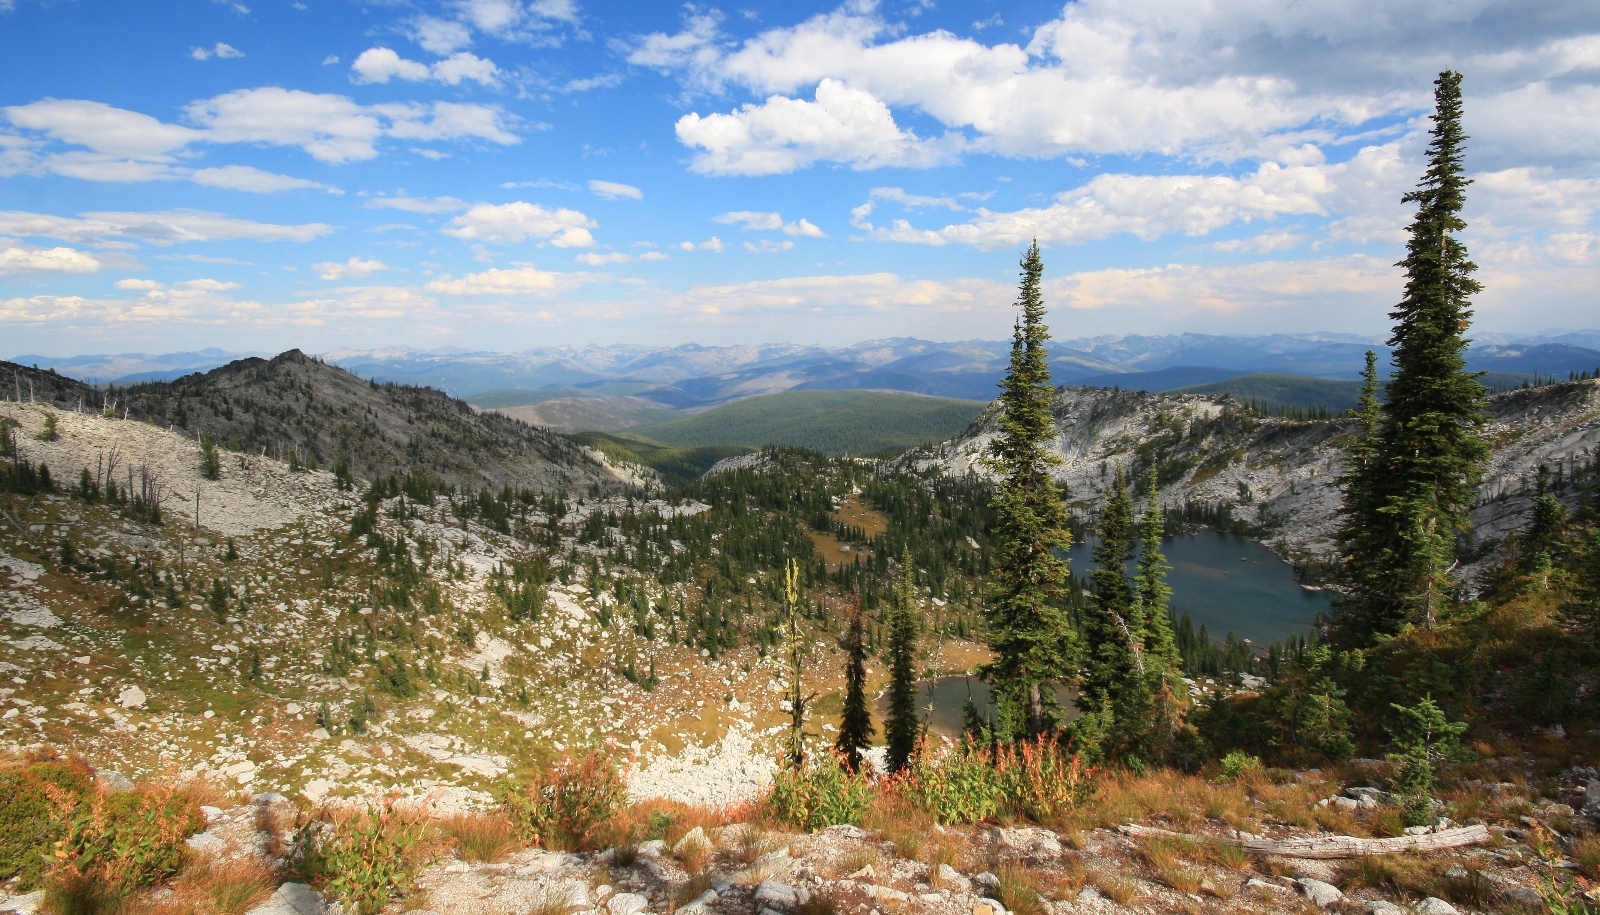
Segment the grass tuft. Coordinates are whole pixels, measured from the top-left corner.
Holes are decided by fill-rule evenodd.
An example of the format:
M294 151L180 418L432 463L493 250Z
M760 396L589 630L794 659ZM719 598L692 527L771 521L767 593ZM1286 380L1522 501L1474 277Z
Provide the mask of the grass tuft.
M1006 910L1014 915L1040 915L1045 911L1044 901L1034 874L1018 864L1002 864L996 873L998 881L992 888L992 895Z
M446 819L441 824L442 831L454 840L456 851L462 860L472 863L496 863L502 861L522 845L519 835L514 825L504 817L496 814L474 813L460 813Z

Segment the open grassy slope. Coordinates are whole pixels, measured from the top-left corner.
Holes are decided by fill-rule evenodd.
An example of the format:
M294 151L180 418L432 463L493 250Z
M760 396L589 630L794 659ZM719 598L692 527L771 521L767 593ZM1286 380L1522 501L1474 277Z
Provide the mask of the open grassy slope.
M755 450L751 446L733 445L711 445L691 447L668 446L625 434L617 435L603 432L587 431L571 435L574 440L600 451L613 461L637 464L653 468L660 474L667 485L677 485L688 482L700 476L719 460Z
M828 453L875 454L947 439L962 431L987 405L981 402L872 391L788 391L736 402L685 418L632 428L631 434L668 445L693 446L720 444L759 446L770 444L798 446Z

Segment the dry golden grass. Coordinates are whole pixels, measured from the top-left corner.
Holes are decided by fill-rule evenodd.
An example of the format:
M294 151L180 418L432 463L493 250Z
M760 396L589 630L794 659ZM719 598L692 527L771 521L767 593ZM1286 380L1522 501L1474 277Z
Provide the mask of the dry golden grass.
M1155 874L1161 882L1174 889L1187 894L1193 894L1198 893L1204 880L1204 875L1197 867L1172 865L1155 868Z
M523 915L567 915L573 908L568 889L565 885L558 885L547 888L534 897L528 906L524 911Z
M882 859L881 854L876 848L863 846L854 846L849 848L837 859L836 866L840 875L844 876L858 871L865 867L871 866L875 869Z
M1592 834L1579 838L1576 842L1572 859L1578 866L1581 873L1586 877L1592 880L1600 880L1600 834Z
M460 813L441 821L439 828L452 839L457 853L462 860L473 863L498 863L522 846L517 830L505 817L492 813Z
M209 858L200 860L188 867L170 887L170 891L129 900L121 909L124 915L240 915L265 902L273 893L277 884L275 873L265 860L254 856L244 856L223 861Z
M1017 864L1006 864L1000 866L996 874L998 881L992 889L993 896L1006 910L1014 915L1041 915L1045 908L1036 878L1028 869Z
M926 838L934 824L932 817L923 809L896 791L879 793L867 811L862 823L865 828L877 832L882 838L895 844L895 852L898 857L908 860L915 860L921 857Z
M675 856L690 874L701 874L711 862L713 847L709 840L698 836L689 836L679 842L674 851Z
M1110 874L1103 871L1095 871L1089 880L1100 893L1120 905L1126 905L1132 902L1137 896L1137 885L1135 881L1119 874Z
M745 823L726 829L724 835L731 840L731 853L734 860L744 864L752 864L762 856L782 847L782 841L757 823Z
M713 887L709 874L699 873L693 875L683 883L673 889L669 901L669 911L674 911L678 908L689 903Z
M235 795L222 781L203 776L192 776L173 781L171 786L175 793L188 798L201 806L211 806L225 809L233 805Z
M1089 880L1089 875L1077 858L1069 856L1063 859L1059 870L1046 872L1039 876L1039 888L1042 895L1057 901L1072 901Z
M1248 851L1239 846L1226 843L1216 843L1207 847L1205 851L1207 859L1230 870L1248 870L1252 864L1252 856Z

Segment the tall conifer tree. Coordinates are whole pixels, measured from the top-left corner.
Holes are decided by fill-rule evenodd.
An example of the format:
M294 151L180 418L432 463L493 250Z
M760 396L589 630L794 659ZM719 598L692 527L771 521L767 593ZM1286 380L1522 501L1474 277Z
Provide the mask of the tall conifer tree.
M1145 673L1143 627L1134 584L1127 575L1126 565L1134 556L1134 513L1123 474L1119 469L1106 493L1106 502L1100 513L1091 554L1096 567L1090 572L1091 600L1083 610L1082 627L1087 651L1082 682L1082 702L1087 711L1084 727L1092 728L1110 749L1125 751L1142 722ZM1082 732L1086 743L1091 739L1088 732Z
M1446 70L1435 83L1436 112L1427 154L1429 166L1417 188L1402 199L1417 205L1403 265L1407 278L1404 296L1391 316L1396 322L1392 338L1394 373L1387 387L1380 431L1366 472L1357 488L1357 503L1348 506L1344 540L1353 599L1335 622L1334 636L1345 644L1365 644L1397 633L1412 624L1431 628L1454 588L1452 554L1457 533L1466 527L1475 492L1475 479L1488 453L1481 435L1485 391L1476 374L1465 371L1466 331L1471 318L1470 297L1482 288L1471 276L1475 268L1458 236L1466 224L1461 215L1468 183L1463 166L1465 135L1462 130L1461 74Z
M1160 506L1156 467L1152 466L1148 481L1148 500L1138 525L1140 546L1135 583L1135 591L1142 631L1144 673L1141 703L1147 705L1149 710L1143 721L1143 749L1151 756L1162 756L1171 745L1181 723L1185 693L1176 682L1180 677L1181 659L1173 632L1169 606L1171 590L1166 581L1166 574L1170 569L1160 548L1165 524Z
M916 706L915 651L918 628L918 605L911 557L908 548L901 559L901 575L890 600L887 640L887 650L891 681L888 692L888 713L885 723L885 734L887 746L887 765L890 772L897 772L906 767L915 751L920 729Z
M999 555L994 563L987 609L989 642L997 658L984 670L992 685L995 737L1003 742L1023 739L1057 729L1061 719L1052 684L1071 679L1080 651L1063 608L1071 575L1063 552L1071 546L1066 510L1050 471L1059 459L1046 448L1055 434L1051 405L1054 391L1048 362L1046 312L1041 290L1042 262L1036 241L1024 255L1010 365L1000 388L1000 432L990 449L989 462L999 478L993 503L998 515L995 532Z
M860 766L861 748L867 746L874 731L865 695L865 663L867 655L865 628L859 594L853 603L846 639L846 693L839 731L835 746L837 751L844 756L850 769L854 771Z

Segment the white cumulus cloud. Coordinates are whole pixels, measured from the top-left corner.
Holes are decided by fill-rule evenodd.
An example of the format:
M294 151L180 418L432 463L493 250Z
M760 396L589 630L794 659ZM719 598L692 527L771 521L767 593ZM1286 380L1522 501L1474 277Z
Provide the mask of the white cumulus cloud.
M594 220L579 211L563 208L551 210L535 204L518 201L501 205L479 204L453 219L443 231L447 234L464 240L490 243L513 244L531 240L560 247L589 247L595 243L589 230L598 226Z
M378 259L362 260L353 256L343 263L335 262L323 262L311 264L311 269L316 272L320 279L330 281L340 281L345 279L366 277L376 271L392 269Z
M545 271L526 265L508 269L491 269L457 278L445 277L428 283L424 288L429 292L457 296L522 296L545 297L580 285L586 279L582 275Z
M354 82L384 84L395 78L413 82L431 80L450 85L458 85L464 80L472 80L489 87L498 86L500 81L500 70L492 61L464 51L455 53L431 65L403 58L391 49L379 46L364 51L352 64Z
M684 115L675 126L680 142L703 150L690 165L695 172L714 175L771 175L791 172L819 161L845 164L859 170L889 166L929 167L954 160L966 142L958 132L933 140L924 140L897 126L887 105L865 90L850 87L837 80L825 78L817 85L814 101L774 95L761 104L748 104L730 114Z
M300 188L327 188L322 183L273 173L247 166L230 165L221 167L198 169L184 173L189 180L204 186L219 187L258 193L269 193Z
M11 244L0 246L0 276L28 273L48 273L91 274L99 271L103 265L91 252L65 247L43 248L26 245Z
M367 199L363 205L368 208L384 208L422 214L432 214L458 211L466 208L467 204L463 201L449 196L430 198L402 197L375 197Z
M757 211L732 211L713 217L714 222L731 225L738 224L747 229L761 231L781 231L792 236L821 238L828 237L821 229L804 218L793 222L785 223L780 213Z

